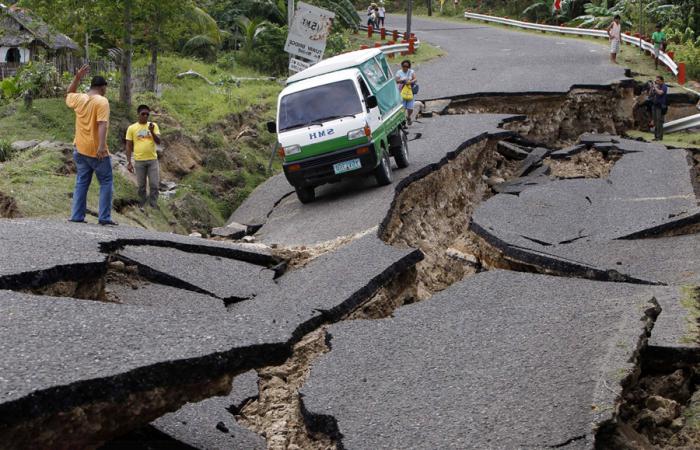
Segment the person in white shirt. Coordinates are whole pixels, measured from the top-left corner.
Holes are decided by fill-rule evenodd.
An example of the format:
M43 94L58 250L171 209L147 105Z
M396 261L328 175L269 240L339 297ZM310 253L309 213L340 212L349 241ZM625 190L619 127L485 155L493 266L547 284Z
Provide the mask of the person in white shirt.
M612 63L618 64L616 59L620 49L621 37L621 19L620 15L615 15L613 21L610 25L607 30L610 41L610 59Z
M385 17L386 13L385 9L384 4L383 2L380 2L377 13L378 18L377 16L378 27L383 28L384 26Z

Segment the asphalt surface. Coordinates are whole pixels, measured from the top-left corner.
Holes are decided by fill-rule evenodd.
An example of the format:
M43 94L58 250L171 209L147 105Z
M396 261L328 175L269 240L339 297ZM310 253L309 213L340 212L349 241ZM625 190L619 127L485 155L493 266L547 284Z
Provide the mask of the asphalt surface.
M369 298L389 280L416 264L423 256L418 250L392 248L369 234L335 252L321 256L301 269L289 272L263 289L256 298L231 305L223 312L219 306L209 309L201 306L201 294L191 293L191 308L187 308L186 291L178 293L177 307L170 307L167 302L147 300L140 305L115 303L28 295L10 291L0 291L0 352L2 359L0 386L0 433L5 426L43 414L59 413L73 407L98 402L120 402L125 395L154 387L183 386L233 371L241 371L281 362L298 339L321 324L338 320ZM193 263L187 258L202 256L185 254L172 258L173 265ZM169 295L168 291L150 287L143 295ZM96 424L109 418L92 417L93 429L101 429ZM174 402L170 407L177 408L181 399L156 400ZM152 242L149 232L141 232L141 236L148 242ZM347 270L350 259L359 264L352 270ZM165 248L146 249L151 256ZM255 266L258 271L267 269Z
M627 152L614 165L607 179L573 179L553 181L526 189L518 195L498 194L479 206L472 217L471 228L509 257L546 269L553 269L599 279L614 279L615 275L607 275L612 271L637 280L655 283L677 284L697 282L700 278L700 234L652 239L627 239L633 237L673 232L675 227L698 220L698 204L690 172L691 168L686 152L627 140L619 140L615 145Z
M329 327L331 350L315 361L302 391L304 406L312 416L330 416L335 419L344 449L382 448L541 448L557 446L574 438L586 437L590 444L596 423L610 419L622 378L631 371L640 336L644 335L644 310L652 308L653 293L648 288L618 283L604 283L494 270L459 282L428 300L398 309L390 319L346 321Z
M258 395L257 382L257 375L255 371L250 371L235 378L231 394L223 397L213 397L201 402L188 404L176 412L164 415L152 423L153 427L179 442L201 450L239 449L264 450L268 447L264 438L238 424L234 419L233 412L248 398Z
M609 62L609 47L606 40L600 40L601 45L595 42L566 38L552 34L536 34L494 27L472 21L461 23L419 18L413 18L412 29L421 41L426 41L438 46L447 52L447 56L415 67L420 88L418 99L422 100L491 93L512 93L567 92L574 86L607 85L625 79L624 68ZM390 15L387 21L387 29L395 28L405 30L405 17ZM632 51L630 47L624 47L622 51Z
M107 253L129 244L163 246L185 251L226 257L261 265L273 265L277 260L272 255L270 249L257 246L214 241L166 233L151 232L141 229L123 226L112 227L35 219L0 220L0 289L26 288L48 284L56 281L81 279L99 275L105 270Z
M421 119L410 128L411 133L409 145L410 165L406 169L394 169L394 184L378 188L373 177L361 179L351 179L317 188L317 200L310 204L301 204L294 194L284 197L290 191L283 174L276 175L256 189L230 219L246 225L257 223L260 217L267 217L264 225L255 235L261 242L288 245L310 245L365 231L379 224L388 212L397 185L404 179L440 161L449 153L463 148L488 134L497 135L508 133L498 127L501 123L514 117L509 115L485 114L452 115Z
M248 263L224 257L189 253L177 249L148 246L127 246L118 252L119 256L138 265L140 273L163 284L170 284L208 294L226 300L244 299L251 298L273 285L274 271Z

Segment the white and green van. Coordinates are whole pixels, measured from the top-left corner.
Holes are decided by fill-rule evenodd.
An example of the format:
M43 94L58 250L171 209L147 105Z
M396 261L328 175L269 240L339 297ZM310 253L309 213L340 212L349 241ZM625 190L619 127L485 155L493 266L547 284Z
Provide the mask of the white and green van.
M277 121L268 123L268 131L277 132L281 153L284 157L284 174L303 204L315 199L315 187L351 176L374 175L379 185L391 184L393 178L390 157L394 157L397 167L402 168L408 166L408 152L405 125L406 118L400 95L385 56L379 49L368 49L348 53L324 60L290 77L278 100Z

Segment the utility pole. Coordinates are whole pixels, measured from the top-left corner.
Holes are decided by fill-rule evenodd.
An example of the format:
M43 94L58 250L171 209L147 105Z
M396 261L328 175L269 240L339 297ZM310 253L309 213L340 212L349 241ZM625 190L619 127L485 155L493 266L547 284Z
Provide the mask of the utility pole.
M432 16L432 0L426 0L427 2L427 10L428 16Z
M411 33L412 8L413 0L407 0L407 19L406 30L406 34L403 39L410 39Z
M294 14L294 0L287 0L288 20L288 27L291 28Z

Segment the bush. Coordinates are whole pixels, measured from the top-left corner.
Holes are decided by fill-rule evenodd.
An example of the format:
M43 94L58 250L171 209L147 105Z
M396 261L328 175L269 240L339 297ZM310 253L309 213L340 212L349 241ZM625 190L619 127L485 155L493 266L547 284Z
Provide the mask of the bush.
M671 46L670 50L674 51L675 53L674 59L679 62L684 62L686 65L686 73L688 78L700 80L700 43L687 42L684 44L675 44Z
M328 37L326 46L325 55L328 57L337 55L342 53L346 51L351 45L350 40L342 33L333 33Z
M219 132L211 131L205 134L201 137L200 141L200 145L208 149L217 148L222 148L225 144L223 135Z
M29 91L34 98L49 98L59 96L62 92L64 88L60 83L61 79L54 65L41 61L33 61L21 67L17 75L20 92L24 92Z
M218 67L224 70L231 70L235 68L235 57L234 53L229 53L224 54L218 58L217 63Z
M10 160L13 154L14 150L13 150L10 142L6 140L2 139L0 139L0 162L4 162Z
M253 50L248 53L241 51L238 55L238 60L243 64L262 72L274 75L282 74L287 71L288 63L288 55L284 51L284 47L286 40L287 30L286 26L280 27L273 25L268 25L257 37Z
M13 99L18 97L22 92L19 85L17 77L9 77L2 80L0 84L0 90L3 98L8 99Z

